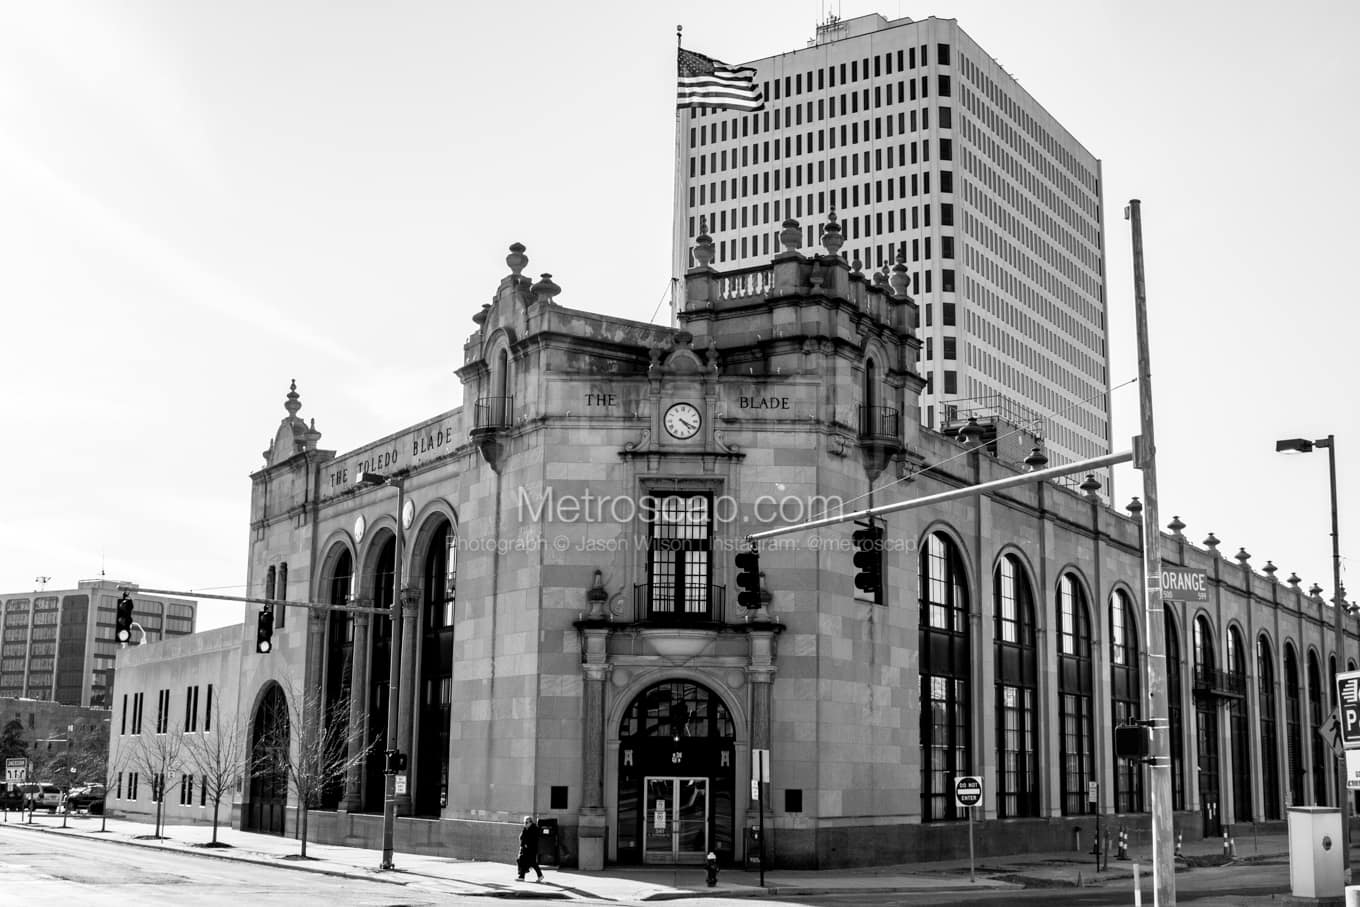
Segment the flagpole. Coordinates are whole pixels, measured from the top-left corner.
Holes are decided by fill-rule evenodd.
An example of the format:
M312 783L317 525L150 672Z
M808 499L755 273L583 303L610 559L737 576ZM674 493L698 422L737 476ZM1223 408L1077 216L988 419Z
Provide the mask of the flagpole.
M672 252L673 268L671 282L671 327L678 326L678 312L684 308L685 288L683 279L687 254L684 218L684 199L685 181L683 169L683 130L687 127L690 109L680 107L677 102L676 113L674 166L673 217L673 245ZM681 45L682 25L676 24L677 55Z

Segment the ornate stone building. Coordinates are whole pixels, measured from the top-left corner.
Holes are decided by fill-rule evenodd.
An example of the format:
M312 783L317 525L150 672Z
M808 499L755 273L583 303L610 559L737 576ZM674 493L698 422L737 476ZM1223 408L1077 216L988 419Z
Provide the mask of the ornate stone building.
M1043 459L1039 443L1004 426L978 426L961 440L920 426L917 315L902 267L869 274L843 259L833 215L820 254L799 251L800 226L786 224L783 250L765 265L719 274L707 236L699 237L678 330L564 308L551 276L530 280L523 246L512 246L505 275L463 347L464 405L343 454L323 449L294 388L264 466L252 476L249 584L264 597L394 610L402 626L399 652L386 613L282 607L271 653L253 651L257 606L247 607L240 645L240 723L251 735L293 690L315 689L368 756L320 799L311 826L322 840L375 843L380 839L385 748L408 753L396 848L506 860L522 814L555 818L570 859L582 866L746 859L759 812L751 787L753 751L769 750L772 775L762 794L767 857L780 866L826 867L957 855L968 843L952 784L958 775L982 776L981 851L1070 846L1072 828L1099 813L1146 813L1144 768L1114 760L1111 727L1146 714L1139 522L1101 502L1092 479L1080 491L1041 482L887 516L882 594L856 592L850 524L793 534L762 547L759 608L738 607L733 559L752 531L1009 477ZM1166 607L1177 822L1188 837L1215 832L1221 823L1280 819L1285 802L1327 802L1333 778L1318 735L1333 658L1330 610L1318 597L1218 553L1189 543L1175 520L1166 559L1208 571L1208 600ZM244 827L284 832L293 805L286 785L257 773L244 784L238 819ZM119 664L119 695L150 676ZM396 700L396 741L387 740L388 710ZM399 691L388 692L393 657L398 659Z

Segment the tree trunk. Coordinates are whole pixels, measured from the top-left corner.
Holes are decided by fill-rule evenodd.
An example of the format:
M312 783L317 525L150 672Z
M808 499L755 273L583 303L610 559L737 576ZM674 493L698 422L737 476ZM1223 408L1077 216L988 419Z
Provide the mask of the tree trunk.
M308 810L304 801L300 799L299 807L300 817L301 843L301 856L305 859L307 855L308 817Z
M211 841L214 846L218 843L218 819L220 808L220 804L221 794L219 793L214 799L214 809L213 816L212 837Z

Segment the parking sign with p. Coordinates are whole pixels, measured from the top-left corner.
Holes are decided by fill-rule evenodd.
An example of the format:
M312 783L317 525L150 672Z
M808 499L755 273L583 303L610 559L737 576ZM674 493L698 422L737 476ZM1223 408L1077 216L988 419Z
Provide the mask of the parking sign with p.
M1360 748L1360 671L1355 671L1336 674L1341 736L1345 749Z

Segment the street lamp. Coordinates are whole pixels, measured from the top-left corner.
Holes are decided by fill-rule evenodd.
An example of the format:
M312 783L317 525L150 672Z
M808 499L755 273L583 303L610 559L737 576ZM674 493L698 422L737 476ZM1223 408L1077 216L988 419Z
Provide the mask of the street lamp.
M1344 649L1344 599L1340 575L1335 444L1334 435L1330 434L1325 438L1312 441L1301 438L1285 439L1276 441L1276 452L1308 453L1317 448L1327 448L1329 458L1332 557L1333 565L1333 599L1338 671L1344 669L1345 662ZM1350 867L1350 826L1345 764L1338 760L1337 780L1339 805L1342 811L1345 866Z
M404 604L403 532L402 520L405 501L404 484L406 473L400 472L389 475L375 472L360 472L356 480L359 485L372 487L391 486L398 490L394 551L394 592L390 618L391 622L389 665L389 683L387 707L387 749L385 755L385 791L382 830L383 846L380 870L395 870L393 858L395 822L397 810L396 777L402 757L398 747L399 692L402 668L402 632Z

